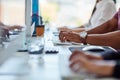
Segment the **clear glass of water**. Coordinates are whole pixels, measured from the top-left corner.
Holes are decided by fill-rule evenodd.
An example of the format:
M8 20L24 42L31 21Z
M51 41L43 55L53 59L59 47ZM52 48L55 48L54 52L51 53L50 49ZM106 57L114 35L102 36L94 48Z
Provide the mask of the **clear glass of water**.
M44 63L44 57L43 59L44 55L44 52L45 54L44 49L44 37L36 37L34 41L33 39L33 41L29 47L29 51L30 50L32 51L28 53L31 53L29 54L30 56L29 62L33 62L33 63L37 64L41 63L39 64Z

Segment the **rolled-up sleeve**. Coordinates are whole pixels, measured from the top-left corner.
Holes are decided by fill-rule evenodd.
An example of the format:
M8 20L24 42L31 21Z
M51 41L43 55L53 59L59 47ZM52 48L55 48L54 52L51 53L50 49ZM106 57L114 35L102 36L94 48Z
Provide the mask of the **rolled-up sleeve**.
M101 12L100 17L98 17L98 21L97 21L96 25L100 25L111 19L115 14L116 12L116 8L114 4L114 3L109 2L105 4L104 3L104 7L102 11Z

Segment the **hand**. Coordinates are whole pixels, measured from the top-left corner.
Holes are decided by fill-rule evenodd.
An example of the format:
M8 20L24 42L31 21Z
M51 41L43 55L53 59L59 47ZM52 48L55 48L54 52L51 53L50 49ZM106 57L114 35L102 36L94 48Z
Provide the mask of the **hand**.
M90 61L84 56L79 56L79 58L76 56L74 59L70 60L71 64L70 62L70 67L73 71L77 72L81 70L81 68L88 69L88 68L92 68L92 66L93 66L91 61Z
M4 38L8 37L9 39L9 30L6 28L1 28L1 35L0 36L4 37Z
M59 39L61 40L61 42L69 41L67 42L74 42L81 43L81 39L78 33L72 32L67 32L61 31L59 35Z
M20 30L24 27L23 26L17 25L12 26L16 29Z
M16 25L8 27L9 30L19 29L17 30L21 31L23 27L19 25Z
M95 60L93 61L86 58L88 57L83 56L79 56L79 58L74 58L76 59L69 61L71 62L70 67L73 71L78 72L76 71L80 71L81 67L88 71L89 72L104 76L111 76L113 72L115 64L117 64L113 61L109 61L99 60Z
M73 52L69 59L71 61L77 58L79 59L81 55L82 56L83 56L90 60L103 60L102 56L99 55L86 52L78 51L77 50Z

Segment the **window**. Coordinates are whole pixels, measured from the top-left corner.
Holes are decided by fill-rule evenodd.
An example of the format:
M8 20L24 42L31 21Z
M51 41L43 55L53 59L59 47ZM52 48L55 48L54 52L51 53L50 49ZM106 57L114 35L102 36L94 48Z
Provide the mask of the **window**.
M73 27L76 27L87 22L88 22L89 19L93 8L96 0L39 0L39 4L41 14L40 12L41 15L42 13L43 20L46 22L50 22L48 23L53 24L51 26L57 27L65 25ZM25 0L0 0L0 21L1 21L7 24L17 24L24 25L25 23ZM117 4L116 5L118 10L120 4L120 0L117 0Z
M25 23L25 0L0 0L0 21L4 22L6 24L17 24L24 25Z
M89 19L93 8L95 3L95 0L40 0L40 4L41 10L43 17L43 18L45 21L49 21L51 24L55 24L55 27L66 25L70 26L73 27L71 26L76 26L76 27L82 24L87 22Z
M44 20L50 22L52 25L53 23L55 27L61 26L65 25L73 27L76 27L87 22L88 22L89 19L92 11L95 4L96 0L40 0L40 4L42 15ZM120 6L120 0L117 0L117 5L116 3L117 9L120 7L119 4Z

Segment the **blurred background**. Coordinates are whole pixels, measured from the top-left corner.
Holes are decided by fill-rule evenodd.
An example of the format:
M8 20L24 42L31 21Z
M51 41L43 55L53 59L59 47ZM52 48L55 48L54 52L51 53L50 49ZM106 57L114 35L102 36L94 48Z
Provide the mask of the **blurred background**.
M96 0L39 0L40 13L42 16L44 21L47 22L53 26L50 27L58 27L66 25L67 26L76 27L87 22L89 19ZM5 22L3 23L11 25L13 24L17 24L24 25L25 23L25 0L0 0L0 21ZM120 0L117 0L117 5L116 3L117 10L120 6Z

